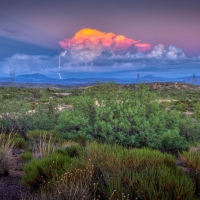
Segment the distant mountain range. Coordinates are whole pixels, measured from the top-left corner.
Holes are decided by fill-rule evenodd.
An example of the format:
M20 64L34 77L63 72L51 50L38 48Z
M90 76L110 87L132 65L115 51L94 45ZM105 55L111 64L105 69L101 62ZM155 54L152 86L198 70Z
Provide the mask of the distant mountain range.
M166 82L181 82L185 83L192 84L200 85L200 76L196 76L195 81L192 76L183 77L175 78L171 78L157 77L150 75L141 77L137 79L131 78L106 78L102 77L98 78L93 77L87 78L69 78L65 79L51 78L41 74L37 73L35 74L29 74L21 75L14 77L12 81L11 82L11 78L7 77L0 77L0 82L2 86L3 83L18 84L22 84L27 83L32 84L30 83L39 84L45 84L64 85L68 86L73 85L92 85L96 83L97 82L109 82L114 81L115 83L122 84L141 83Z

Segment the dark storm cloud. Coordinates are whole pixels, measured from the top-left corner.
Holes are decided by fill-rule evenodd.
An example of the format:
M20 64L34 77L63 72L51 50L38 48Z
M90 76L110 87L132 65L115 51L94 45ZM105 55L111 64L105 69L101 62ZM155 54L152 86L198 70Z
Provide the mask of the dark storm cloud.
M37 45L32 44L30 43L24 42L17 40L1 36L0 37L0 60L2 60L4 58L9 57L17 53L20 54L40 55L53 55L57 54L57 51L53 49L48 48Z
M40 55L32 55L20 54L16 54L8 58L4 59L4 61L0 62L0 67L2 70L4 74L8 74L12 71L15 71L17 75L18 74L28 73L39 72L43 70L54 68L57 64L57 57L53 57Z
M160 44L156 46L150 51L145 53L139 52L132 54L129 52L123 55L116 55L113 53L109 51L103 51L100 56L96 56L92 61L94 66L100 66L123 65L128 63L129 65L133 66L138 64L142 64L146 66L149 65L159 66L163 65L167 66L174 65L183 65L189 62L192 62L192 59L188 59L180 48L170 45L169 47L165 49L163 45L161 44Z
M94 65L99 66L107 66L112 65L114 64L114 60L112 59L111 58L113 54L112 53L110 50L108 50L101 52L101 55L99 56L94 57L93 61L92 61Z

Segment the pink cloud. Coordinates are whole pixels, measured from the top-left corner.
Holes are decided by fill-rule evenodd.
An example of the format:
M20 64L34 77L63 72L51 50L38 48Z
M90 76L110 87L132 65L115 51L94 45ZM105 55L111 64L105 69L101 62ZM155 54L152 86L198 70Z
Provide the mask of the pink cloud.
M95 29L86 28L79 31L70 39L63 39L65 40L59 42L60 46L65 50L70 52L70 55L80 57L80 54L87 54L87 58L98 56L100 55L102 51L109 50L115 54L119 54L121 55L126 53L129 52L133 53L137 51L140 52L145 52L151 50L151 46L150 44L140 43L140 41L134 40L126 37L122 35L117 35L113 33L107 33L99 31Z

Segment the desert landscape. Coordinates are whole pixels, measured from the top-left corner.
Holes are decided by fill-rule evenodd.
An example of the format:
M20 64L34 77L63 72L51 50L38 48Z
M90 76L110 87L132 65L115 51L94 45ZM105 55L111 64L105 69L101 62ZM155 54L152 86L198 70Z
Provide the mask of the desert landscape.
M82 1L78 0L0 0L0 200L189 200L200 200L200 25L200 0L169 0L165 1L157 0L86 0Z
M181 83L167 83L135 84L121 85L112 83L100 83L94 86L68 89L40 88L30 88L0 87L1 106L0 117L1 126L0 171L0 199L4 200L17 199L117 199L152 199L156 196L161 199L199 199L199 145L198 141L200 137L199 127L200 97L200 90L198 86Z

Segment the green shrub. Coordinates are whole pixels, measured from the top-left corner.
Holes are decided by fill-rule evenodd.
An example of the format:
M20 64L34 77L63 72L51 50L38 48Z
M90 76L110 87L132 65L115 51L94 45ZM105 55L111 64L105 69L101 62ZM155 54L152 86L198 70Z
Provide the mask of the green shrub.
M178 199L179 196L186 200L189 199L195 199L194 194L194 186L190 179L179 170L176 165L176 159L172 155L164 153L164 154L157 150L153 150L145 148L141 149L133 148L135 149L127 149L117 145L112 146L103 144L91 143L87 148L86 155L96 167L94 176L97 181L99 176L100 178L97 189L101 196L107 199L112 196L112 199L121 199L122 193L126 196L129 195L128 199L134 199L136 198L144 200L153 199L170 199ZM166 192L166 198L164 197Z
M183 200L196 199L194 185L191 179L187 176L182 174L181 170L177 168L178 169L173 169L163 164L162 164L155 168L149 168L149 167L141 171L137 172L136 171L133 175L132 184L135 189L135 192L138 199L147 200L153 199L156 200L161 200L159 199L165 200L174 199L179 200L179 199Z
M164 151L176 151L186 149L188 142L184 135L180 131L180 116L178 112L169 112L159 104L154 94L154 93L148 91L148 89L143 85L138 86L136 90L123 89L119 90L115 84L108 84L103 86L97 87L98 90L93 89L85 91L81 96L72 98L72 102L73 110L64 110L59 116L56 131L64 133L66 138L74 139L80 137L93 141L96 140L100 142L112 144L119 144L128 147L148 147L156 149L161 149ZM168 143L165 142L168 138L171 138Z
M165 152L168 152L174 154L178 153L178 151L180 151L185 150L189 148L189 143L186 139L185 137L181 136L180 135L178 132L178 128L177 130L173 132L175 133L167 132L167 131L161 136L162 140L162 146L161 150Z
M26 148L26 147L28 143L24 138L13 138L12 140L15 145L15 148Z
M89 164L84 170L82 170L76 169L72 171L70 170L68 171L57 180L53 185L53 189L51 190L50 190L45 187L43 187L41 192L39 193L32 193L32 195L31 196L29 192L28 195L23 197L23 199L30 200L55 200L53 199L60 200L87 200L96 199L95 193L95 189L94 184L90 184L92 183L93 171L93 166Z
M32 127L31 125L30 130L38 129L40 130L44 129L44 130L48 131L53 129L55 125L56 119L54 114L50 115L49 114L48 110L44 107L44 104L43 106L39 106L35 109L35 113L32 116Z
M51 183L56 181L59 177L72 167L83 168L84 166L84 162L75 158L71 159L69 156L56 153L55 153L40 159L35 159L29 163L23 166L23 170L25 173L22 178L22 183L27 186L29 186L35 189L39 189L42 185L47 185L47 183ZM49 186L52 184L48 184Z
M20 159L24 162L25 162L29 161L33 159L33 155L32 152L26 152L20 155Z
M141 170L145 168L146 168L146 166L152 167L156 167L161 164L163 163L168 166L175 167L176 169L176 161L175 157L169 154L165 153L161 153L160 151L147 148L132 148L128 149L121 146L117 145L99 144L95 142L93 142L88 145L86 153L88 158L91 159L96 163L98 163L98 166L105 168L110 165L110 161L115 164L115 167L123 170L127 169L127 167L133 170Z
M187 115L183 114L179 117L181 117L179 125L180 133L180 135L184 137L187 141L192 142L192 143L197 141L200 140L200 123L196 120L190 116L185 116Z

